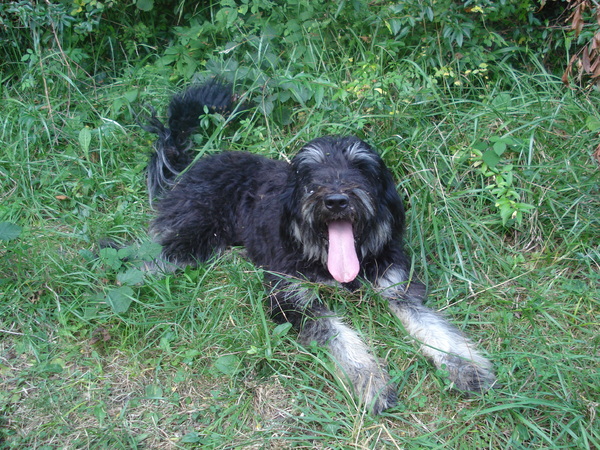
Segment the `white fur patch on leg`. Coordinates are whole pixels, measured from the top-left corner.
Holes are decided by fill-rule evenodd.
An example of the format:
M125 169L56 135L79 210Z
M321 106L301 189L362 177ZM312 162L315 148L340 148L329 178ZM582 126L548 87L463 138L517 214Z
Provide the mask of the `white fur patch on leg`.
M395 405L396 401L396 395L394 387L390 385L389 375L381 366L357 333L335 316L328 316L315 319L306 323L300 335L300 341L306 344L314 341L327 348L338 367L341 376L349 381L363 404L368 407L376 414Z
M390 267L381 277L376 280L375 287L383 297L389 299L389 306L391 310L400 320L408 333L419 342L422 353L432 361L437 368L448 370L450 379L458 389L468 391L481 391L489 389L495 382L491 363L477 351L474 344L440 314L426 307L417 301L410 297L410 281L407 273L401 267Z
M390 301L389 304L392 311L400 320L408 333L419 342L422 353L431 360L437 368L449 371L449 377L457 389L477 392L489 389L495 382L491 363L476 350L474 344L444 318L439 314L422 305L416 305L401 301Z

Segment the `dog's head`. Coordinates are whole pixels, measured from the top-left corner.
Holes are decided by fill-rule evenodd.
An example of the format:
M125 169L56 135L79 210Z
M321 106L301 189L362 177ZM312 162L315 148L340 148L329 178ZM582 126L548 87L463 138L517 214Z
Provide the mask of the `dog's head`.
M360 264L365 258L377 256L390 241L401 238L404 219L402 202L395 188L392 176L379 156L364 142L354 137L322 137L309 142L292 160L290 182L286 204L284 221L290 234L300 243L304 255L307 259L320 261L327 266L329 272L334 279L343 283L353 281L360 271Z

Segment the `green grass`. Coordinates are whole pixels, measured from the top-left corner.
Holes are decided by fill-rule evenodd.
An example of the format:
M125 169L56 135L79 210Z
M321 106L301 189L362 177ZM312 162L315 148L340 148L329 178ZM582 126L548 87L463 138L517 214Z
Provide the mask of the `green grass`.
M322 348L303 348L295 342L294 332L271 323L265 313L260 271L244 260L242 252L234 249L213 263L158 279L144 274L144 284L122 280L130 266L113 257L97 258L97 241L107 237L124 242L143 241L151 213L144 189L144 168L153 138L136 127L134 114L150 102L162 111L175 87L157 70L132 66L126 75L107 85L75 84L69 77L53 74L46 89L40 84L31 89L5 88L0 103L0 220L21 226L19 238L0 242L0 439L7 448L482 448L599 448L600 432L596 410L600 401L599 342L600 197L598 163L591 156L598 143L598 93L569 90L539 67L526 74L506 66L499 82L473 79L471 85L449 86L410 61L397 62L389 71L390 55L373 43L366 47L357 36L348 54L326 50L307 38L306 43L319 65L319 75L297 81L308 91L326 85L324 99L286 103L290 122L263 113L258 101L241 126L218 124L197 136L198 150L210 152L227 146L275 157L290 157L305 141L327 133L355 133L377 147L394 173L407 206L407 240L419 277L428 283L430 307L443 310L480 345L493 361L502 387L481 397L466 398L458 395L417 351L380 299L367 288L353 294L325 288L321 295L356 328L388 364L401 398L397 407L376 418L365 413L339 378ZM484 171L472 148L510 139L498 163L509 171L520 202L533 206L519 220L503 220L493 188L499 181ZM124 291L132 302L124 313L116 313L106 301ZM258 83L246 87L250 99L259 99L264 87Z

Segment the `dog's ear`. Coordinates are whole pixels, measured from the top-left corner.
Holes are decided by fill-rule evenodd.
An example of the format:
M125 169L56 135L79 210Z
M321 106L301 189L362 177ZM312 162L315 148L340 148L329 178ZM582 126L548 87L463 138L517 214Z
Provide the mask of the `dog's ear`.
M380 191L379 193L380 205L382 209L386 209L389 211L392 227L392 232L395 236L398 232L401 236L403 234L405 222L405 214L403 201L398 192L396 186L393 176L382 160L381 162L382 166L379 187Z
M288 179L280 199L283 211L282 218L282 226L286 226L289 225L292 219L296 219L300 214L299 207L301 200L301 194L298 190L298 183L295 182L298 175L291 165L288 174Z
M404 207L402 199L398 192L394 178L390 171L382 162L383 168L382 172L386 174L382 177L382 181L380 185L383 201L387 204L389 209L396 215L404 220Z
M301 215L299 211L299 206L298 194L292 182L288 182L280 196L280 201L282 209L279 226L279 233L283 238L282 242L288 246L293 246L298 245L298 236L294 236L294 232L299 232L302 224Z

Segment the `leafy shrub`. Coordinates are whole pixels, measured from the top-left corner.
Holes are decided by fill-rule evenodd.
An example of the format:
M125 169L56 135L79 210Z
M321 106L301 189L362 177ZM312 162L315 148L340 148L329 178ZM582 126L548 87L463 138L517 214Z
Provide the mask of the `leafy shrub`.
M203 9L186 11L181 6L183 26L176 27L172 39L154 66L174 80L190 80L199 72L205 70L266 89L257 104L264 105L265 112L271 112L271 100L285 101L286 97L305 104L307 100L322 104L322 94L331 87L332 80L318 79L319 69L339 55L355 55L348 66L354 78L347 81L351 84L362 75L360 69L376 61L380 74L402 70L406 78L419 79L425 74L447 90L460 90L462 95L477 95L477 91L502 78L496 71L505 62L515 65L526 65L531 51L549 55L549 18L541 15L539 5L534 1L523 2L478 0L463 2L451 0L432 1L410 0L402 2L355 0L351 2L321 3L300 0L278 3L267 0L220 0ZM298 89L298 78L309 81L310 89ZM320 91L311 97L312 87ZM291 84L284 79L295 80ZM406 65L409 60L414 66Z
M373 55L382 56L381 64L393 71L402 59L409 59L426 73L437 77L448 88L459 87L483 66L487 66L487 77L495 78L494 63L508 60L525 64L527 50L550 54L548 19L544 22L537 2L470 0L463 2L452 0L409 0L401 2L356 0L337 2L313 2L306 0L275 2L268 0L222 0L200 5L182 0L175 2L157 2L142 0L129 4L107 0L62 0L55 2L38 2L20 1L0 4L0 35L7 44L0 51L7 79L18 78L18 66L34 67L53 59L73 72L80 67L100 80L107 76L119 76L130 60L142 61L147 57L159 57L155 68L172 79L190 79L211 61L217 66L235 71L237 77L254 79L258 85L270 79L275 68L287 70L292 77L302 73L314 73L331 58L322 54L357 54L355 61L370 60ZM21 80L22 88L29 88L36 80Z
M120 74L128 60L149 54L164 35L162 31L171 20L162 13L155 16L142 17L144 13L140 8L133 5L124 5L112 0L62 0L51 2L21 0L0 3L0 38L5 45L0 46L0 57L3 62L0 66L6 80L18 80L23 73L38 72L39 79L63 73L74 79L86 79L91 75L97 80L102 80L105 71L116 77ZM20 80L22 89L29 89L39 80L29 75L26 80Z

